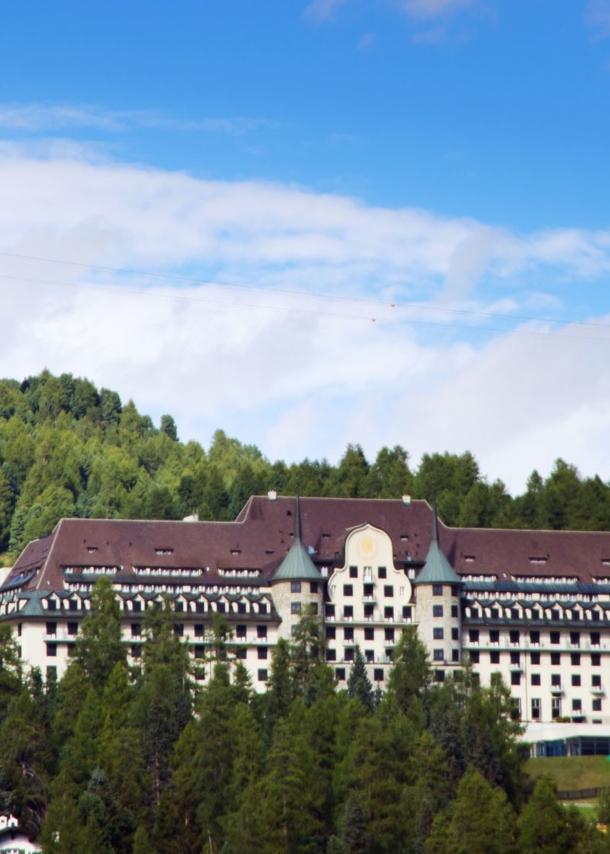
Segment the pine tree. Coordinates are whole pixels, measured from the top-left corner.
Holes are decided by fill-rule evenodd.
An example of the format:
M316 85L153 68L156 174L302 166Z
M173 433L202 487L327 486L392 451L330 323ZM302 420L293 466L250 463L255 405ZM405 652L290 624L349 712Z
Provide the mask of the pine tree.
M359 699L365 708L372 712L374 707L374 696L372 684L367 674L365 660L359 646L356 646L355 650L354 659L350 672L347 689L349 697Z
M521 814L518 822L520 851L524 854L567 854L577 850L579 842L584 834L583 823L576 809L565 809L557 799L555 783L549 777L543 777L537 782L533 793Z
M345 807L342 825L342 833L341 837L342 845L345 854L365 854L369 851L367 829L362 810L354 794L351 792Z
M120 607L110 579L104 576L95 583L91 601L91 611L83 621L81 631L76 644L76 659L98 691L102 691L116 663L126 663L126 650L122 640Z

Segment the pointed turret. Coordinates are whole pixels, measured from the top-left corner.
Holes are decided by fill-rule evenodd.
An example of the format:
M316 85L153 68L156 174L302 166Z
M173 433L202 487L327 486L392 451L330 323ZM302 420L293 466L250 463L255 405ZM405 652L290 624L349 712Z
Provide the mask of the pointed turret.
M436 504L436 500L434 500L433 507L432 530L432 538L424 565L414 582L415 585L428 584L434 584L457 585L463 583L451 566L441 549L438 536L438 524Z
M296 512L294 536L292 544L288 553L271 578L271 583L282 581L323 581L323 577L313 563L302 541L301 534L300 501L300 497L297 490L296 503Z

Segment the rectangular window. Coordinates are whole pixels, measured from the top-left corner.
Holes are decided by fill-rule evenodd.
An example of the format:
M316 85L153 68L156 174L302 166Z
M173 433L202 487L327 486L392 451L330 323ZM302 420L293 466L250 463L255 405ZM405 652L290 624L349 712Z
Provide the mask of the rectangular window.
M247 633L247 629L246 625L238 625L236 630L237 638L244 639L246 638Z
M244 602L238 602L237 605L237 613L240 614L246 614L247 612L246 603Z
M353 617L353 606L345 606L344 609L344 619L352 619Z
M433 596L442 596L443 594L443 586L440 584L433 584Z
M49 665L46 669L46 677L47 681L51 680L55 680L57 677L57 667L53 665Z
M218 602L217 605L217 612L220 613L226 613L226 603L224 602Z
M541 685L541 675L538 673L535 673L531 674L531 685L533 686L537 686Z
M376 682L380 682L384 680L384 673L383 669L379 668L380 669L374 669L374 681Z
M291 584L291 593L300 593L301 591L301 582L299 581L292 581Z
M181 602L176 602L175 605L175 611L178 612L184 612L184 604Z
M380 567L382 566L378 567L378 577L379 579L383 579L387 578L387 572L386 567Z
M550 643L554 645L558 645L560 642L560 632L556 631L551 631L550 634Z
M328 618L333 618L334 620L335 614L335 608L334 604L327 604L325 607L325 616Z
M374 588L373 584L364 584L363 591L364 598L365 597L373 597L374 593Z
M443 616L443 606L441 605L433 605L433 617L438 617L442 618Z
M521 683L521 673L519 672L511 672L511 685L516 686L520 685Z
M561 661L561 653L556 652L552 652L551 655L551 664L555 666L560 665Z
M72 611L77 611L78 609L78 605L77 600L73 599L69 599L69 610Z
M268 607L267 603L260 603L259 606L259 614L267 614L268 612Z
M498 651L491 651L490 654L490 663L493 664L499 664L500 662L500 652Z
M470 616L474 619L478 619L479 617L479 611L478 607L471 607L470 610Z
M492 607L491 610L491 618L495 620L499 619L499 609L496 607Z
M531 664L534 665L540 665L540 652L532 652L530 655Z
M336 650L334 649L327 649L326 655L326 659L328 662L332 662L336 661Z
M451 608L451 614L452 618L458 618L459 616L459 610L457 605L452 605Z
M516 644L520 643L520 632L517 630L514 630L510 631L510 643L512 644Z
M579 666L581 662L581 657L580 653L571 653L571 665L574 666Z
M531 707L532 719L536 720L540 718L541 712L541 708L540 699L533 698L531 702Z
M291 614L296 615L300 614L301 612L301 603L299 602L291 602Z
M203 637L203 624L194 624L194 633L195 637L199 637L199 638ZM245 637L245 627L238 627L238 637L240 637L239 632L239 628L243 628L244 632L243 637Z
M581 675L579 674L572 674L571 679L571 683L573 687L580 687L581 685Z
M374 605L372 604L365 604L364 609L364 614L365 618L372 618L374 615Z
M513 665L519 665L520 663L520 653L518 652L511 652L510 655L510 663Z
M194 648L194 654L196 660L200 660L204 659L205 655L205 646L201 644L197 644Z
M46 644L47 650L47 656L52 657L58 656L57 655L57 644L55 643L48 643Z
M346 677L346 673L345 668L337 668L336 671L336 676L339 681L345 681Z
M451 596L455 598L457 598L459 595L459 591L457 586L452 586L451 589Z
M412 619L412 610L411 606L403 606L403 619L408 620Z
M581 712L582 710L582 701L579 699L573 699L572 702L572 711L577 712Z
M473 664L478 664L480 661L480 651L478 650L471 650L470 652L469 650L470 659Z
M435 682L442 683L445 681L445 671L443 670L435 670L434 679Z
M326 637L329 639L335 639L336 637L336 628L334 627L326 627Z
M184 625L182 624L175 624L174 627L174 632L176 636L182 637L184 632Z
M394 642L395 638L395 632L394 628L386 628L384 634L385 632L385 641L388 642Z
M592 675L592 687L601 687L601 675L599 674L596 674Z
M452 640L457 641L459 640L459 630L455 627L451 629L452 636Z
M551 619L554 621L558 621L560 618L560 613L558 609L552 609L551 612Z
M477 629L470 629L469 632L469 639L470 643L479 643L479 630Z
M358 567L356 566L350 566L349 569L349 577L352 578L358 578Z
M561 716L561 699L557 697L552 697L552 719L556 719L557 717Z
M349 584L345 584L344 586L343 584L343 595L347 597L349 597L353 596L353 585Z
M364 636L365 640L373 641L375 632L374 628L368 628L368 627L364 629Z
M535 620L539 620L540 618L540 613L539 609L535 608L533 608L531 613L532 615L532 619Z
M76 636L78 633L78 622L68 622L67 627L68 635L71 636Z
M48 610L51 611L56 611L57 609L57 602L54 598L49 598L48 601Z
M530 643L535 644L537 644L536 645L540 643L540 631L538 630L533 630L531 631L530 632Z
M601 654L599 653L592 653L591 656L591 665L594 666L600 666L601 662Z
M394 611L393 607L387 605L384 609L384 618L387 619L393 620L394 618Z
M318 593L318 582L310 582L310 591L313 595Z
M460 660L460 653L459 649L453 649L452 652L452 661L455 662L459 662Z
M236 656L238 659L245 660L247 657L247 649L244 647L238 647L235 651Z
M433 635L434 639L438 640L442 640L444 637L444 632L443 628L434 628L433 631Z
M196 602L195 605L195 609L196 613L204 613L205 611L205 603L203 602ZM135 605L140 603L134 603L134 611L138 610L139 612L140 608L136 608Z
M47 622L46 625L46 634L49 635L55 636L57 632L57 623L55 622Z
M590 641L592 646L599 646L600 642L600 632L591 632L590 635Z
M489 635L489 637L490 643L494 644L495 643L499 643L499 638L500 634L499 630L490 630Z
M384 597L389 597L387 598L393 597L394 593L394 587L391 585L385 585L384 588Z
M551 674L551 685L554 687L560 687L561 685L561 678L560 674Z
M261 625L257 626L257 637L260 639L267 639L267 627L266 625L260 626Z
M137 644L135 644L131 646L131 650L130 650L132 658L136 659L141 657L141 645Z
M345 648L344 653L344 660L350 662L354 661L354 649L351 647L347 648Z
M369 650L365 650L365 658L368 664L369 663L373 663L374 661L374 650L367 649Z
M433 659L436 661L443 661L444 659L444 650L442 649L435 649L433 652Z
M573 646L580 646L580 632L570 632L570 644Z
M352 627L348 627L344 628L344 636L345 640L352 641L354 640L354 628Z
M132 623L131 626L131 636L134 637L140 637L141 633L141 624L139 623Z
M601 712L602 710L602 702L601 698L594 698L592 701L592 711L597 712Z
M268 678L268 673L267 669L259 669L258 672L258 681L261 682L266 682Z

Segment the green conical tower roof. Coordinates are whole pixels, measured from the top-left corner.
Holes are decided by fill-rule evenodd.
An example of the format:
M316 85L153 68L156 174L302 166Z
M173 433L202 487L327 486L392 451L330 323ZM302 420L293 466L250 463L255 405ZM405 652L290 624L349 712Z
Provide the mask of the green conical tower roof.
M463 583L451 566L449 562L441 550L438 538L438 524L436 508L436 501L434 501L432 527L432 540L426 558L424 566L417 577L414 581L414 585L427 584L446 584L455 585Z
M304 580L309 581L323 581L323 577L313 563L301 539L300 502L300 498L297 492L296 503L296 509L295 530L292 544L288 553L271 578L271 582Z

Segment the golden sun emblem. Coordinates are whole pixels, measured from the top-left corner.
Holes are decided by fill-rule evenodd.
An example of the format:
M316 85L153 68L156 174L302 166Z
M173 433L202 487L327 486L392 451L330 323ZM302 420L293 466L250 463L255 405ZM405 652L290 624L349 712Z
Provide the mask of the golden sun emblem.
M378 543L370 536L365 535L358 540L357 547L359 555L365 559L370 559L374 558L378 550Z

